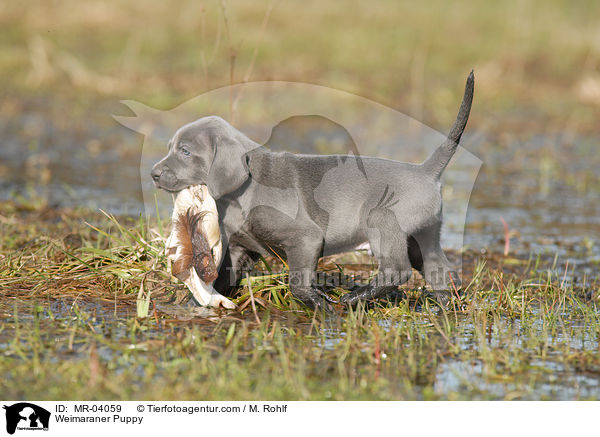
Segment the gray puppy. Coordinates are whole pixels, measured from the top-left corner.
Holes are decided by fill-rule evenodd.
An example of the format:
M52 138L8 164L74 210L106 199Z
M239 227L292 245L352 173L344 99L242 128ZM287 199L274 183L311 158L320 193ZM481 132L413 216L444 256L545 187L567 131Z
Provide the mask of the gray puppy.
M151 175L157 187L174 193L191 185L206 184L211 195L216 199L226 251L215 286L218 292L228 295L237 285L244 271L263 255L277 254L288 258L290 290L296 298L313 308L327 307L328 297L316 288L313 282L318 261L321 256L348 251L367 243L380 264L378 274L371 282L342 296L343 303L354 305L359 301L379 298L395 290L409 279L414 268L420 272L442 302L447 301L451 284L460 287L458 275L452 269L440 245L440 232L442 221L441 175L454 154L469 117L473 95L474 79L472 71L467 80L463 100L456 120L446 140L420 165L370 157L331 155L321 156L271 152L253 141L218 116L205 117L180 128L169 142L168 155L153 167Z

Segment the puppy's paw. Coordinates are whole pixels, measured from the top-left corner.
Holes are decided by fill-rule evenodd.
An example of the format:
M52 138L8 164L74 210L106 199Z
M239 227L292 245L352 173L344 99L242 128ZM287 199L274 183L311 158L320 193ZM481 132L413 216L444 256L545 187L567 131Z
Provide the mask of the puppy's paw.
M450 290L455 290L460 291L460 290L462 286L462 282L457 272L453 272L449 272L449 278L447 286L448 286Z
M376 287L372 285L365 285L342 296L340 302L354 308L359 302L364 302L374 300L388 295L391 293L398 291L398 287L393 285Z
M433 293L433 297L438 304L441 308L448 309L450 306L452 296L451 292L443 290L444 291L436 291Z
M374 293L375 287L370 285L366 285L358 288L358 289L349 292L340 297L340 301L341 303L353 308L360 302L362 302L374 299Z
M461 306L461 298L454 293L448 290L439 290L435 291L426 292L424 296L436 302L441 309L447 309L456 308L456 305Z
M295 287L292 289L292 293L296 299L300 300L303 304L312 309L316 311L332 312L334 310L328 302L336 302L324 293L319 290L308 287Z

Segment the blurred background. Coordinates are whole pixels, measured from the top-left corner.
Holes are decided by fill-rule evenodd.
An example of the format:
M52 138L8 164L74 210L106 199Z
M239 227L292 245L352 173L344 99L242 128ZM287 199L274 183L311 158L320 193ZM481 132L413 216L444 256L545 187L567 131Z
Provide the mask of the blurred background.
M305 82L334 88L373 100L407 115L444 134L453 122L469 70L476 70L476 92L474 106L462 145L483 162L469 205L465 246L483 250L502 247L504 232L501 217L508 223L513 251L524 255L533 252L556 253L591 271L600 261L598 238L600 227L599 135L600 131L600 5L597 1L521 0L482 3L474 0L413 2L312 1L169 1L30 1L2 0L0 12L0 199L26 199L54 206L102 207L118 214L138 214L143 208L139 167L144 137L118 124L111 115L134 115L120 100L134 100L165 111L210 90L239 82L272 80ZM327 129L317 125L314 132L328 139ZM301 122L300 136L312 128Z

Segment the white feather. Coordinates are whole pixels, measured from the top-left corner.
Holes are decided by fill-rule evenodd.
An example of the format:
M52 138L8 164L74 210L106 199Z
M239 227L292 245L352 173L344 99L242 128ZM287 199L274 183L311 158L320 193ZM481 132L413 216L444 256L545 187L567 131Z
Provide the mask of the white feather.
M218 220L218 213L215 200L210 195L205 185L195 185L180 191L174 198L174 205L171 222L175 223L180 215L186 215L190 208L192 214L207 212L201 223L204 233L207 237L215 264L218 268L223 252ZM204 306L217 307L222 306L229 309L236 309L236 304L220 294L212 287L212 283L207 284L202 281L192 265L188 278L184 282L193 295L197 302ZM182 253L182 245L173 229L165 244L165 250L169 262L175 262ZM175 249L174 253L170 250Z

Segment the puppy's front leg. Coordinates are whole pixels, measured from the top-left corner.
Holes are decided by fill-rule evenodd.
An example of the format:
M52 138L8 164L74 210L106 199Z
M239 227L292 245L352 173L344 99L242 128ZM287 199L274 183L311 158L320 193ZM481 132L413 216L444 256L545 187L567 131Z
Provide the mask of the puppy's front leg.
M220 268L218 277L213 286L220 294L227 296L231 296L234 291L245 274L251 270L255 263L260 257L259 253L252 252L240 246L230 245L225 252Z

